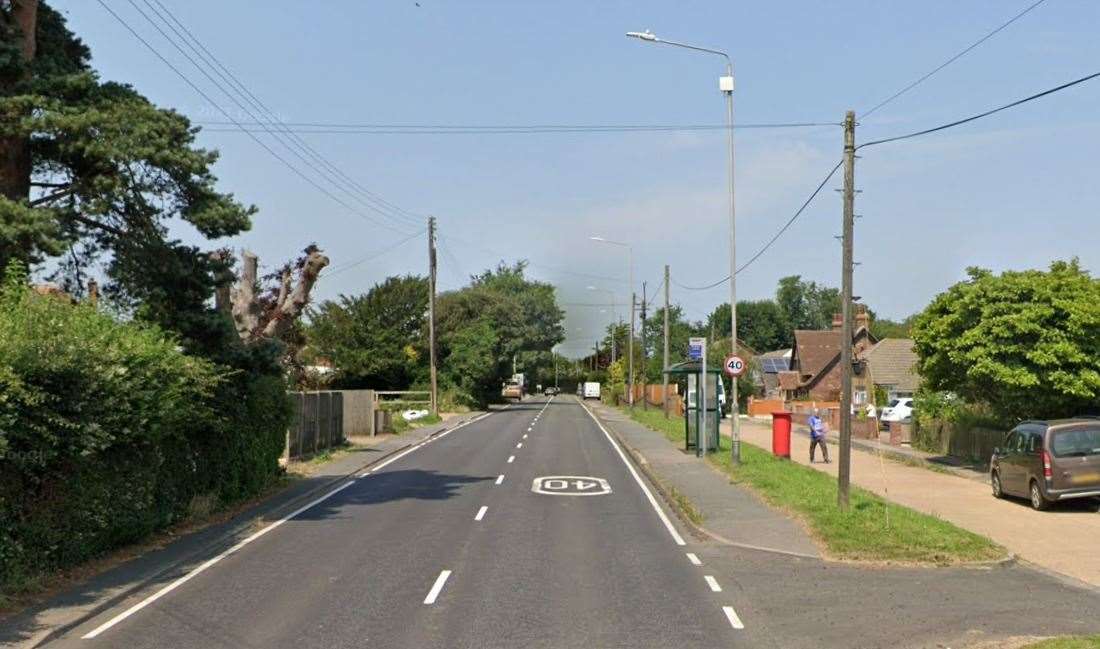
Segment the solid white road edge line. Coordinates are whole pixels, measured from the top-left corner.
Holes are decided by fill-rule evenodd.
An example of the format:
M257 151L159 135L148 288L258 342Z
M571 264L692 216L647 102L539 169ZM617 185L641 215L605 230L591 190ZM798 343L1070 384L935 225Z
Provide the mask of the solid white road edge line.
M684 547L686 543L659 505L654 496L608 431L586 405L582 401L581 405L604 434L608 441L618 454L620 458L627 468L676 543Z
M713 576L709 575L705 575L704 578L712 591L713 592L723 592L721 587Z
M500 475L499 475L495 482L496 485L501 485L504 479L504 475L502 474Z
M481 521L487 511L487 506L481 506L476 515L474 521Z
M173 581L147 598L142 600L83 636L82 639L92 639L169 593L230 555L291 519L326 500L356 483L356 478L352 478L341 485L245 538L221 553L204 562L186 574ZM362 473L357 477L363 477L399 459L425 445L426 441L415 445ZM435 438L443 437L467 425L477 422L493 413L489 412L475 417L439 434Z
M434 604L451 573L451 570L443 570L437 578L424 601L424 605L429 605Z
M514 461L515 457L514 455L513 455L508 458L507 463L511 463Z
M722 606L723 610L729 622L734 629L745 629L744 625L733 608L732 606Z
M685 553L691 563L696 566L701 566L702 563L697 556L693 553Z

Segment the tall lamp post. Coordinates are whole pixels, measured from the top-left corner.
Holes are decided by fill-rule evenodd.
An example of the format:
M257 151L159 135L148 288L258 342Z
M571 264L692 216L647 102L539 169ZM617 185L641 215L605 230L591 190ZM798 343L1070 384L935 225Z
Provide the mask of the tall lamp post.
M734 85L732 62L728 54L723 51L662 39L648 31L642 32L627 32L626 36L647 42L678 47L723 57L726 62L726 75L719 78L719 89L726 97L728 145L729 240L730 252L729 273L730 277L731 333L731 353L737 355L736 316L736 237L734 187L733 95ZM737 381L735 378L732 382L731 397L732 441L731 456L733 464L739 464L741 459L740 446L740 431Z
M610 240L599 236L590 236L590 240L626 248L628 255L628 272L629 290L631 294L631 316L630 329L628 341L628 380L630 388L628 392L628 404L633 406L634 379L633 354L634 325L633 310L633 271L632 248L628 243Z
M612 310L611 337L611 363L614 364L616 360L616 338L615 321L617 317L617 305L615 302L615 295L613 291L607 289L603 289L593 286L586 286L587 290L601 293L605 293L610 297ZM602 308L601 313L605 312Z

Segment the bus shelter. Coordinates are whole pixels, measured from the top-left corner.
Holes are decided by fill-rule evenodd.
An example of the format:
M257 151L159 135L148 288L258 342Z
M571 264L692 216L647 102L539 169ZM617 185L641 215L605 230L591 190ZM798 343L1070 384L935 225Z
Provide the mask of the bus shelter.
M700 404L698 397L698 389L702 382L702 364L696 360L673 365L666 370L670 381L678 381L683 378L686 383L684 412L685 450L695 449L699 453L698 442L700 430L705 417L707 434L705 446L708 452L718 450L720 414L718 399L718 383L721 379L722 370L717 367L708 367L706 385L706 405Z

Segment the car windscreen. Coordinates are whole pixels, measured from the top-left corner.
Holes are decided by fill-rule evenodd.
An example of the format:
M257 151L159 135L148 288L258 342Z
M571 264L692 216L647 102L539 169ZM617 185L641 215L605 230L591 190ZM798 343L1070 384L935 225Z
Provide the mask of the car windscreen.
M1051 442L1051 451L1055 457L1066 457L1096 455L1100 455L1100 426L1091 426L1087 427L1076 428L1055 432Z
M899 402L899 400L898 399L894 399L889 402L888 407L892 408L897 406Z

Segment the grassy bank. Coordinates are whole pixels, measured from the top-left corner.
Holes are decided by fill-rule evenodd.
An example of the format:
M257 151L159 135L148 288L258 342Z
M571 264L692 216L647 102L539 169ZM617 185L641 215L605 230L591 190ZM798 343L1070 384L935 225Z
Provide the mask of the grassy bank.
M967 531L945 521L884 500L876 495L854 486L850 493L850 511L842 512L836 507L837 489L835 479L828 475L790 461L774 458L770 453L748 444L742 444L742 464L738 467L732 466L729 454L729 440L721 439L722 451L708 457L711 463L730 476L731 482L747 485L774 506L791 512L802 518L831 555L837 558L868 561L891 561L928 564L947 564L1001 559L1006 555L1004 549L984 537ZM661 411L626 408L626 412L639 422L664 434L671 441L683 445L683 420L679 418L666 419Z
M400 434L416 428L441 423L443 419L437 414L433 413L421 418L411 421L407 421L402 417L400 412L393 412L392 425L394 434Z
M1033 644L1026 645L1020 649L1100 649L1100 635L1088 636L1057 638L1052 639Z

